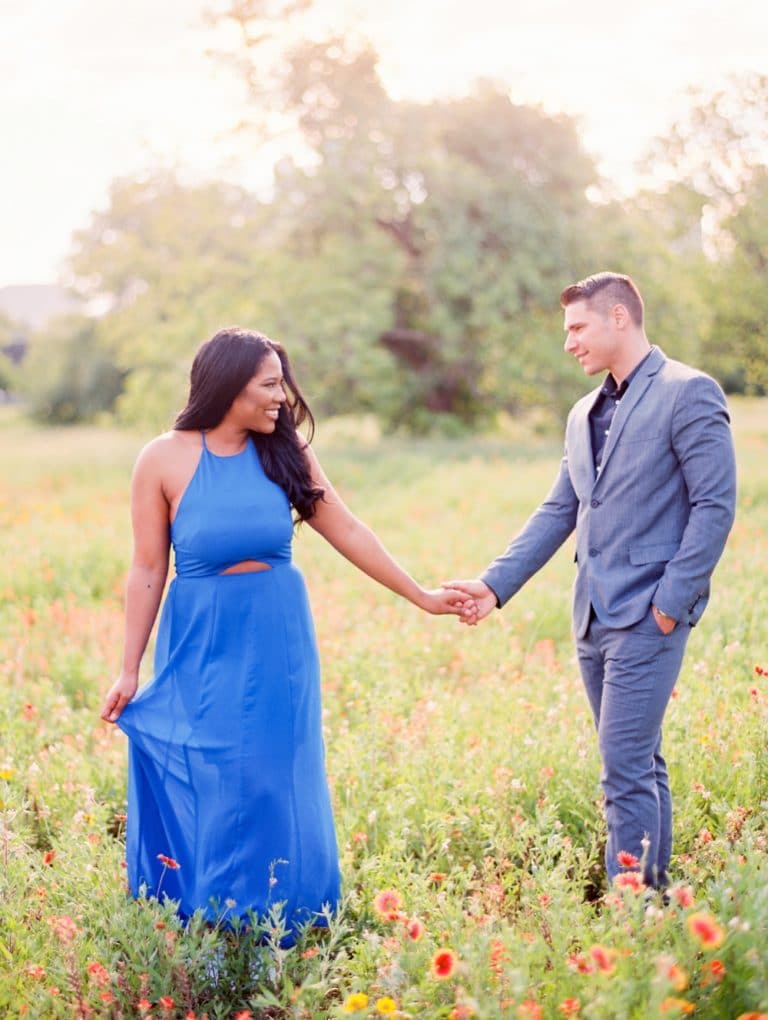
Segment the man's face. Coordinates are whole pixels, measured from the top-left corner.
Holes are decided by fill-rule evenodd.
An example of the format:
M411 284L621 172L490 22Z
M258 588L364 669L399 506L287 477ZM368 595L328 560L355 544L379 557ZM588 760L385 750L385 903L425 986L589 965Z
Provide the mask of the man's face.
M566 334L564 350L576 357L586 374L590 376L612 368L618 352L621 336L613 309L605 311L585 300L570 303L564 310L564 327Z

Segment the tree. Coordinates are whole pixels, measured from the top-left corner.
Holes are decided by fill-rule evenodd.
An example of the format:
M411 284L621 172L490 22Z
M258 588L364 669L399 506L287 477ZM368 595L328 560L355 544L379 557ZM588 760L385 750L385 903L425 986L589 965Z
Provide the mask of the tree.
M700 292L707 305L707 328L702 331L701 365L719 378L730 392L767 393L768 376L765 369L766 321L765 273L768 254L768 75L750 74L732 78L729 86L710 95L694 93L691 109L651 151L658 175L697 196L702 206L702 223L708 227L703 241L711 260L700 281Z
M29 352L18 375L19 390L27 399L33 416L46 424L71 424L92 419L102 412L111 411L122 389L124 374L99 344L97 336L97 326L94 320L79 316L59 319L32 337Z

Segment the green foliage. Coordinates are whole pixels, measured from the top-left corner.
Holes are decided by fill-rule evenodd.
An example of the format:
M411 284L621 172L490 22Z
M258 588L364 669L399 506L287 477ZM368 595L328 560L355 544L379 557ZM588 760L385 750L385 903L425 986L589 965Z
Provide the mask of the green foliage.
M32 415L38 420L55 424L69 424L92 419L100 413L111 411L123 387L124 374L108 351L99 343L98 328L94 320L82 317L71 317L56 321L49 327L32 337L28 354L16 374L19 392L27 399Z
M293 949L280 949L266 932L180 925L168 905L126 897L124 873L125 739L96 720L99 702L121 657L122 579L130 554L128 487L131 463L143 439L104 428L39 429L4 412L0 417L0 979L0 1014L41 1019L153 1015L231 1020L241 1009L272 1020L322 1020L341 1017L352 992L368 997L356 1016L370 1020L385 997L412 1017L558 1018L570 1000L579 999L578 1015L596 1020L678 1017L692 1004L701 1020L731 1020L748 1011L768 1012L768 859L766 739L768 735L768 598L759 581L768 569L768 407L757 400L733 402L741 490L737 522L714 580L712 604L694 633L665 725L665 745L675 799L675 893L669 906L626 889L606 890L600 861L604 839L596 738L574 658L569 618L572 554L565 548L504 611L472 629L421 614L355 571L310 529L300 529L294 548L310 588L323 668L325 738L346 897L327 934L308 930ZM415 576L430 584L449 576L472 576L506 543L546 491L558 465L558 444L519 435L516 441L386 439L323 441L333 430L320 424L319 457L341 493ZM387 888L398 893L404 918L421 923L422 933L377 912L374 897ZM456 968L444 981L433 977L432 958L441 947L455 952ZM707 914L717 945L703 946L691 930L692 917Z
M309 0L249 0L219 7L218 18L235 23L244 45L233 62L263 110L295 125L299 146L275 164L273 193L265 199L224 183L185 187L170 172L114 182L110 203L77 238L70 265L77 291L105 313L86 328L79 319L57 328L57 344L23 374L38 417L79 421L111 407L121 422L165 428L183 402L189 367L198 345L220 327L236 323L263 331L285 342L307 396L320 414L375 413L390 431L460 433L485 426L501 412L515 414L545 403L553 423L587 385L578 367L562 354L558 294L566 284L602 268L631 273L646 299L649 337L670 355L706 368L734 392L765 393L766 168L759 140L768 136L768 79L754 75L712 96L694 95L691 110L652 151L652 168L665 186L621 201L601 199L595 163L582 149L574 120L515 103L498 83L479 82L469 96L421 103L393 99L382 85L373 48L338 37L286 43L285 20L301 20ZM256 146L266 137L262 120L254 126ZM94 365L75 364L78 350Z

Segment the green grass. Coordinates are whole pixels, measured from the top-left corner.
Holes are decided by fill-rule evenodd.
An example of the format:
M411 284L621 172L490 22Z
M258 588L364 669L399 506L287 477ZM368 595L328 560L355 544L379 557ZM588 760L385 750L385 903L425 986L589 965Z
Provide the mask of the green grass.
M125 777L125 737L99 722L96 710L120 660L122 585L130 551L127 483L142 438L107 429L40 430L5 408L0 416L0 1016L126 1018L152 1016L230 1018L243 1011L276 1018L376 1017L389 1007L411 1017L579 1017L601 1020L682 1016L692 1003L697 1017L734 1019L747 1011L768 1012L768 758L768 680L755 669L768 667L768 405L738 401L733 406L740 472L740 511L703 622L694 632L664 731L675 799L675 870L683 902L649 905L630 890L606 893L600 860L604 839L596 743L572 648L569 625L572 548L564 548L509 606L474 630L424 615L363 577L304 526L294 545L312 596L323 668L326 744L346 895L328 937L307 934L293 950L254 946L252 938L193 925L184 931L164 907L127 899L121 862ZM549 488L560 455L557 439L379 440L373 430L321 425L316 446L325 468L349 503L414 575L429 585L451 576L474 576L506 543ZM398 892L405 918L421 922L424 935L414 941L404 921L378 917L373 898L387 888ZM709 914L725 936L718 948L703 948L688 928L695 913ZM456 968L444 981L432 976L431 959L441 947L455 952ZM342 1012L353 992L369 997L356 1015Z

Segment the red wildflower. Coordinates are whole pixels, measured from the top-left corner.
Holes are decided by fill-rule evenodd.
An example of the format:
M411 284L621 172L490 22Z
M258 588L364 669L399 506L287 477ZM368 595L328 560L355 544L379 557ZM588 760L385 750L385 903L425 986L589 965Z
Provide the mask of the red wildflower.
M379 892L374 898L373 903L374 911L383 919L392 921L399 919L400 912L402 907L402 901L399 893L394 890L388 889Z
M449 1020L468 1020L475 1015L475 1010L469 1003L456 1003L449 1015Z
M690 886L680 885L669 887L668 894L670 898L683 908L688 909L694 905L694 895Z
M567 958L567 966L578 973L584 974L588 974L593 972L595 968L586 958L583 954L573 954Z
M30 965L26 972L29 977L37 980L41 980L46 977L46 972L45 968L39 965Z
M50 850L46 851L43 857L43 861L44 865L52 865L56 857L56 850Z
M421 921L417 919L411 919L406 922L406 933L408 938L414 941L417 941L421 939L424 933L424 927Z
M252 1020L252 1012L248 1009L239 1012L235 1014L234 1020Z
M630 889L635 893L641 893L645 888L645 884L639 872L633 871L618 874L614 880L614 885L619 888L624 889Z
M737 1020L768 1020L768 1014L760 1012L754 1011L749 1012L740 1014Z
M79 932L79 930L72 918L67 915L49 917L48 922L50 926L59 940L64 943L68 943L72 941Z
M302 959L309 959L313 958L319 954L320 950L316 945L305 950L301 954Z
M170 996L163 996L158 1000L158 1004L164 1012L169 1013L174 1009L175 1003L174 999Z
M599 971L606 974L612 973L615 968L615 962L617 955L616 950L599 945L594 945L589 949L589 954Z
M499 978L504 970L504 965L508 958L505 944L500 940L493 940L490 945L490 968Z
M170 870L178 870L182 866L174 859L161 853L157 853L157 858L163 865L166 868Z
M87 966L87 971L92 981L98 986L103 987L110 983L110 975L107 969L100 962L92 962Z
M687 918L687 925L690 933L700 944L705 949L717 949L725 941L725 932L711 915L698 911Z
M634 854L622 850L617 853L617 863L623 868L637 868L641 862Z
M706 967L706 979L705 983L709 983L712 981L721 982L727 974L727 969L721 960L717 959L710 960Z
M517 1012L518 1020L542 1020L543 1014L542 1007L533 1000L526 1000L519 1005Z
M557 1006L558 1010L564 1017L577 1017L580 1007L580 1000L577 998L567 998Z
M682 991L688 986L688 977L686 973L676 962L672 956L664 954L657 959L657 972L660 978L670 984L675 991Z
M151 1002L145 998L141 998L137 1003L137 1007L140 1013L147 1013L151 1008Z
M449 948L444 948L437 951L432 958L431 963L431 974L437 980L448 980L453 974L457 964L457 957L453 950Z

